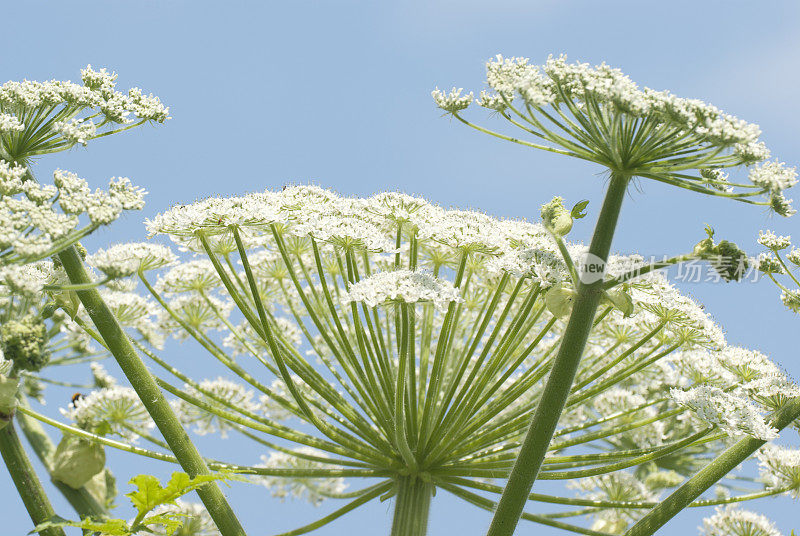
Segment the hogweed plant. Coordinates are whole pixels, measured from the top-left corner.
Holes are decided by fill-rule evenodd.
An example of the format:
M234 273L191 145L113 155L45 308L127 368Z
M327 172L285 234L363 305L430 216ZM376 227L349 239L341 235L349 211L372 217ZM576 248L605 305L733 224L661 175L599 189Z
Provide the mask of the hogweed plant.
M468 126L501 139L599 164L607 171L609 184L586 260L578 270L590 274L603 272L623 199L630 181L639 178L650 179L696 192L769 207L784 217L795 212L782 192L796 183L796 172L778 161L769 161L770 153L759 139L760 129L699 100L679 98L668 92L640 88L623 73L604 64L594 67L581 63L569 64L564 57L550 57L542 67L531 65L527 59L497 57L487 63L487 83L491 91L483 91L476 103L503 119L529 139L504 134L473 123L464 117L464 111L473 104L473 94L454 88L449 94L436 89L432 96L440 108ZM602 278L589 277L578 283L571 316L538 408L492 522L489 536L511 536L544 460L572 386L605 283ZM748 168L748 183L729 179L728 169Z
M163 369L157 383L175 397L173 405L184 424L201 434L240 435L264 446L261 463L246 465L240 460L209 460L210 467L247 475L279 496L303 497L316 504L328 498L348 501L334 512L285 534L307 533L372 500L394 497L392 535L425 535L432 498L438 489L491 511L517 457L532 415L546 394L546 379L566 338L579 282L573 259L586 255L587 247L567 242L552 229L567 230L585 205L570 213L558 198L542 208L548 224L496 219L479 212L448 209L397 192L353 199L313 186L290 186L281 190L177 205L146 223L151 236L168 236L184 254L157 243L120 244L88 256L87 263L114 282L119 303L129 304L120 318L138 351ZM780 429L766 415L800 392L764 354L726 345L722 331L701 308L637 256L611 256L606 289L555 433L546 451L539 478L564 484L550 493L529 493L525 501L555 510L523 513L526 520L582 534L619 534L739 437L773 440ZM73 423L59 422L24 408L26 414L74 435L132 453L168 461L176 460L151 433L151 420L131 396L111 384L74 402L65 414ZM740 479L721 480L718 494L694 499L692 507L721 505L798 491L800 483L788 467L790 456L770 455L758 478L766 484L744 490ZM160 341L170 336L195 345L230 372L216 379L192 378L160 353Z
M97 291L98 282L89 278L76 242L100 226L109 224L125 210L142 209L144 191L131 185L127 178L111 179L108 192L92 191L86 182L70 172L55 171L55 186L39 184L31 171L32 159L147 124L165 122L170 115L159 99L134 88L125 93L115 90L116 75L103 69L96 71L89 66L81 72L82 84L60 81L38 82L8 82L0 87L0 271L3 315L2 348L6 361L0 383L0 413L4 427L0 434L0 451L32 519L37 526L52 518L54 513L10 422L18 399L17 384L21 372L34 373L45 365L54 348L75 350L81 339L57 336L72 328L81 303L100 333L102 344L116 359L180 463L191 477L209 475L209 471L114 317L111 310ZM81 516L104 514L105 510L84 486L90 482L74 469L84 463L101 471L103 463L102 452L67 438L55 449L38 427L22 418L23 428L54 479ZM211 481L197 490L223 535L241 535L242 529L217 485ZM58 525L44 527L44 534L56 536L64 532ZM58 465L74 455L71 466Z
M725 281L740 279L750 260L736 245L708 234L692 250L659 263L646 263L640 256L610 256L611 242L627 187L637 176L769 208L786 217L793 211L783 192L796 182L794 170L771 160L756 128L703 103L639 88L617 70L550 59L542 69L500 57L488 64L489 87L477 101L536 141L526 141L470 123L461 113L472 104L472 94L433 92L438 106L464 123L502 139L594 162L608 170L609 184L590 246L570 243L564 238L589 208L586 201L568 209L559 197L540 207L542 223L497 219L479 212L449 209L398 192L353 199L310 185L177 205L146 223L151 237L164 236L179 246L178 254L164 243L119 244L85 257L76 242L125 210L141 208L143 192L121 179L112 180L108 193L92 190L75 175L58 170L53 187L38 185L30 171L31 158L149 122L164 122L169 113L155 97L115 91L115 74L86 68L82 86L63 82L5 84L0 92L2 239L0 409L8 421L14 414L49 473L83 519L74 522L55 517L11 425L0 431L0 450L39 532L61 536L66 526L109 535L146 532L228 536L244 532L214 480L240 478L268 487L274 496L347 501L331 514L284 534L309 533L374 499L394 499L393 536L424 536L434 493L442 490L495 514L490 535L512 534L519 518L586 535L650 535L685 507L719 507L704 523L705 534L775 535L771 522L736 505L748 500L799 492L798 450L771 443L800 416L800 390L763 353L727 345L722 331L697 303L679 293L658 269L689 260L707 260ZM47 378L41 369L108 356L113 355L132 387L126 387L92 362L94 391L73 398L61 421L41 414L25 402ZM147 474L130 481L140 490L129 494L138 513L134 520L112 519L107 508L116 491L105 463L105 446L182 466L165 487ZM239 435L264 447L261 461L202 459L183 429L203 434ZM227 372L218 378L193 378L163 354L170 337L194 345ZM761 242L774 253L757 260L760 271L797 281L779 254L783 237L766 236ZM57 447L48 441L41 424L58 428L65 435ZM729 181L728 168L749 168L749 183ZM176 501L196 489L206 508ZM535 479L557 481L545 492L530 493ZM152 376L142 360L156 364L162 372ZM742 465L755 454L759 466Z

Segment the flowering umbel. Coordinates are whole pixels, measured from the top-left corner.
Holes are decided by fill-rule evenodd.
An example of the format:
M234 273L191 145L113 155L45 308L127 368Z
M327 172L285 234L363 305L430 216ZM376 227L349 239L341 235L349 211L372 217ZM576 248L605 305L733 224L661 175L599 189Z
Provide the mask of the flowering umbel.
M697 99L680 98L667 91L642 89L621 71L604 64L593 67L585 63L568 63L565 56L550 57L542 67L531 64L527 58L505 58L499 55L486 63L488 91L482 91L476 103L508 121L536 142L493 131L468 121L462 114L474 101L473 93L463 94L461 89L454 89L448 93L436 89L432 94L437 106L466 124L479 130L516 143L597 163L616 173L651 179L698 192L771 207L778 214L788 216L795 213L783 192L798 182L795 170L776 160L770 161L770 152L760 140L759 126L741 120ZM728 171L745 167L749 183L730 180Z
M150 234L167 236L191 255L178 255L155 243L114 246L88 259L108 276L136 278L161 310L150 310L161 336L193 340L232 374L212 380L193 379L163 359L145 338L136 346L181 383L162 377L158 383L179 400L173 403L184 423L202 434L243 434L268 448L260 464L223 466L250 474L279 496L350 499L351 503L323 521L331 521L357 505L385 494L397 494L396 516L425 511L435 487L446 490L471 503L491 509L492 502L483 495L502 491L489 480L507 477L566 324L546 303L552 289L574 290L575 284L558 242L575 259L586 251L585 246L567 243L542 225L516 220L499 220L478 212L442 208L423 199L387 192L367 198L348 198L314 186L290 186L280 190L178 205L147 222ZM581 480L578 499L563 491L543 498L548 503L596 506L582 513L592 519L594 530L620 530L639 517L664 490L674 486L729 443L729 434L760 434L764 429L762 414L781 402L770 397L774 385L792 385L764 356L762 366L742 369L743 351L727 346L721 331L698 305L675 290L659 271L625 279L603 307L543 469L543 478L566 481ZM124 439L123 426L141 432L143 423L118 387L110 386L81 399L67 415L96 429L102 421ZM711 383L709 405L723 407L732 395L748 409L739 421L720 421L698 404L681 404L664 395L670 388L681 394ZM611 256L607 278L611 281L642 265L642 258ZM344 490L358 478L378 479L355 491ZM614 495L613 489L637 488L635 495ZM525 514L530 520L551 525L549 517ZM630 508L617 512L619 501L627 501ZM559 521L558 527L575 529L579 526ZM135 287L118 279L113 286Z
M169 118L169 111L156 96L144 94L139 88L133 88L124 93L117 91L115 87L117 75L104 69L94 70L90 65L81 71L82 84L54 80L43 82L25 80L21 82L10 81L0 86L0 159L25 164L31 157L65 150L77 144L86 145L89 140L109 135L150 122L162 123Z

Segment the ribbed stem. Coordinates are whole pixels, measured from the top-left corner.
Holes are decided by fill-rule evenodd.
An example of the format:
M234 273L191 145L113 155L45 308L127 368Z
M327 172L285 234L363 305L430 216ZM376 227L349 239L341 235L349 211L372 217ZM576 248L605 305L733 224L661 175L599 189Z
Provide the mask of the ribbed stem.
M419 478L411 476L406 476L398 478L397 485L397 493L393 520L391 532L391 536L426 536L433 487L431 483L426 482Z
M724 451L715 459L649 512L625 533L625 536L650 536L702 494L740 464L746 460L763 445L765 441L748 436L742 439ZM800 397L794 399L775 412L770 420L770 424L779 430L783 429L800 417Z
M210 474L210 471L143 362L142 362L128 338L97 290L93 289L76 291L79 298L104 341L160 431L183 469L191 477L201 474ZM209 483L196 491L223 536L243 536L245 533L232 509L216 483ZM82 260L74 247L70 247L59 254L59 258L72 284L81 284L90 283L91 279L86 271Z
M0 452L13 481L35 527L36 526L52 518L55 514L42 486L20 442L12 420L0 432ZM50 528L40 532L44 536L66 536L62 528ZM9 511L10 505L4 505L3 512Z
M601 276L597 281L579 284L571 315L539 403L499 503L488 532L488 536L512 536L541 466L571 389L602 293L603 281ZM612 173L610 182L591 242L587 264L604 264L607 259L629 179L626 175Z

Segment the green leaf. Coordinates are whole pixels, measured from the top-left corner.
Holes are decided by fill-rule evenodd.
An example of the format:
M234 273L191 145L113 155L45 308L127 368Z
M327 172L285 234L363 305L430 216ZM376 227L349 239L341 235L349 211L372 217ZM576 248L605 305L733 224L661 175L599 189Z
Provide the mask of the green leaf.
M213 481L232 479L232 474L220 473L209 475L199 475L192 479L184 472L174 472L171 477L166 487L162 487L157 478L151 475L137 475L128 482L134 485L139 489L126 495L138 511L140 518L161 504L172 504L179 497Z
M80 521L73 521L67 520L56 515L44 522L36 526L29 534L39 533L44 530L51 528L76 527L91 532L101 533L105 536L129 536L135 533L124 520L119 519L103 520L93 519L88 517Z
M141 525L132 528L135 530L144 530L151 525L161 525L166 535L170 536L183 526L186 516L182 514L172 513L163 513L149 516L142 520Z
M589 203L589 200L582 200L574 205L571 210L570 214L573 219L581 219L587 216L585 210Z
M628 317L632 315L634 308L633 302L630 296L623 290L619 289L611 290L605 293L605 297L610 301L612 305L623 313L624 317Z
M573 303L577 295L576 291L572 289L561 287L553 287L545 293L545 304L550 313L554 316L561 318L565 318L571 313Z

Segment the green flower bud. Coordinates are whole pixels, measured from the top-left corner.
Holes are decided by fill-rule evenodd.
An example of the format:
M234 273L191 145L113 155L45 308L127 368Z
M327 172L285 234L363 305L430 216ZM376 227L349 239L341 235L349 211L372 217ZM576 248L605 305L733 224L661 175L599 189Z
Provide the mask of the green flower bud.
M7 322L0 327L0 346L6 359L11 360L14 364L15 369L19 370L38 371L46 365L49 359L49 352L47 348L47 329L44 322L40 317L28 314L20 320L12 320Z
M562 287L553 287L545 293L545 304L550 313L559 318L568 316L571 312L573 303L577 295L575 290Z
M570 231L573 224L573 219L570 211L566 209L563 203L563 198L556 196L553 200L546 204L542 205L540 213L544 224L551 232L560 236L566 236Z
M749 261L746 253L735 244L726 240L722 240L716 247L717 257L710 260L712 266L726 282L731 281L740 281L749 265Z
M74 489L78 489L83 486L104 469L105 463L105 453L102 446L91 441L69 434L65 434L59 443L53 456L53 465L52 478L65 484Z
M705 229L706 235L707 233L707 238L697 243L693 249L693 255L702 258L708 257L708 256L713 254L715 245L713 239L714 231L711 227L707 225Z
M693 249L693 253L696 257L707 259L716 272L727 282L734 280L739 281L744 275L746 270L749 266L749 260L747 254L734 243L725 240L715 243L713 239L714 233L713 228L706 226L707 238L699 242Z

